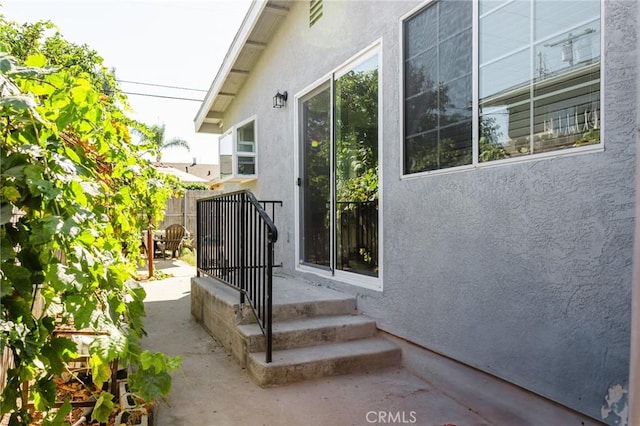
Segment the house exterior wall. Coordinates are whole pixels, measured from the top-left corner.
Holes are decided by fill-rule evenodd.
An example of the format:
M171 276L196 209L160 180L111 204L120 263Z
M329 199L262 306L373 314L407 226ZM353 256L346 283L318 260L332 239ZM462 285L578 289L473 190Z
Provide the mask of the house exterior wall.
M309 2L292 2L290 12L226 114L225 127L257 115L258 179L249 185L259 199L282 200L285 205L275 214L279 233L276 258L283 263L284 272L304 275L307 279L358 295L358 310L376 319L380 329L519 385L598 419L606 410L605 395L617 384L628 390L632 260L635 201L637 29L635 1L607 1L604 7L603 88L604 151L401 179L402 119L400 112L400 19L422 2L324 2L324 17L310 29L308 25ZM294 97L378 39L382 39L382 167L384 251L383 291L379 292L296 271L295 234L297 160L294 155L297 104ZM287 89L290 98L285 108L273 109L272 96ZM615 413L610 412L606 422L613 422Z

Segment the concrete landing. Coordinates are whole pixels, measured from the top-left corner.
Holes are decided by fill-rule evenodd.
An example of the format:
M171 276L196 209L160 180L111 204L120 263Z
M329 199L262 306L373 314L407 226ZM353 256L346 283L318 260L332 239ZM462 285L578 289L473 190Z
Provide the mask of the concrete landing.
M315 317L356 313L356 301L354 297L326 288L299 282L290 277L282 276L274 276L273 289L273 323L286 320Z

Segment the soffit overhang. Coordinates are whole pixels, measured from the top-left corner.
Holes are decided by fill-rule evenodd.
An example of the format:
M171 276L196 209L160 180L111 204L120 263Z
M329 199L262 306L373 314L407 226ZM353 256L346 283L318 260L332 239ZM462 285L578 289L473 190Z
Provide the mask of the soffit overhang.
M224 60L199 109L194 120L196 132L221 134L222 130L222 124L224 113L239 93L244 83L252 73L257 62L288 13L289 9L288 0L257 0L252 3L226 55Z

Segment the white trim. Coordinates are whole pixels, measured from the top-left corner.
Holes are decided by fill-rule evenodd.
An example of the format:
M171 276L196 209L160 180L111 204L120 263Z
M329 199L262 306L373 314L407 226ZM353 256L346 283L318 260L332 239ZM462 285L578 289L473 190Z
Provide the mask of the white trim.
M398 129L397 131L399 135L398 139L399 147L399 161L400 179L401 181L404 174L405 142L404 138L405 128L404 94L405 90L404 84L405 64L404 55L405 51L404 36L404 21L419 9L416 7L411 12L400 17L398 21L398 42L399 49L398 62L398 109L399 113L398 120ZM424 3L418 7L420 7L424 7Z
M384 140L384 92L383 75L384 62L383 53L384 47L383 38L378 39L379 45L377 49L378 59L378 131L378 276L375 280L376 287L372 289L383 291L384 273L384 184L383 186L384 179L384 157L383 153L385 145ZM364 282L361 286L366 286Z
M295 100L301 100L310 96L316 91L321 91L320 87L324 84L329 82L332 77L332 72L324 75L320 78L316 80L311 84L307 86L301 90L294 96Z
M305 101L315 96L328 88L331 90L331 76L330 74L325 78L318 80L318 85L308 90L303 94L294 96L296 105L294 117L294 151L295 163L294 168L297 172L294 185L294 200L295 204L294 215L295 233L294 237L295 243L295 258L294 262L296 270L303 265L301 261L301 254L302 246L301 241L302 237L301 218L302 211L300 193L301 188L297 183L297 179L302 179L303 171L302 157L303 153L300 149L300 134L301 124L300 120L302 116L301 111ZM318 268L311 268L315 270Z
M479 71L473 71L480 69L479 56L479 3L474 0L472 8L472 88L472 165L476 167L479 163L479 143L473 143L474 135L478 135L480 130L479 94L479 89L480 85L479 80ZM404 167L401 172L404 174ZM404 140L403 140L403 147L405 142Z
M536 153L486 162L479 162L479 117L480 113L479 72L480 68L479 59L479 5L477 1L473 1L472 21L472 161L469 165L412 173L405 173L405 132L404 89L405 59L404 55L405 45L405 22L427 8L429 4L441 0L427 0L399 18L399 44L400 48L399 67L399 107L400 115L399 119L400 149L400 181L429 176L461 172L493 167L508 164L515 164L554 158L559 158L594 152L601 152L605 150L604 139L606 122L605 115L604 100L605 74L604 70L605 56L605 41L604 32L605 12L604 1L601 1L600 19L600 78L599 82L600 90L600 141L596 144L572 148L563 148L548 152ZM547 94L536 97L530 94L529 99L523 102L532 104L537 99L553 95ZM530 121L530 134L532 134L534 123ZM531 77L528 83L532 91L532 79ZM583 85L594 84L595 80ZM590 22L598 20L592 19L583 22ZM556 37L560 32L548 38ZM574 86L566 90L574 90ZM531 144L535 143L532 137ZM493 9L491 13L498 9Z
M234 129L233 126L225 132L219 135L217 140L218 146L218 162L220 166L220 177L222 181L227 180L233 177L234 166L233 153L234 149L233 148L233 139ZM221 146L222 148L221 140L230 136L231 138L231 157L232 161L231 166L231 173L225 177L222 176L222 164L221 157L223 156ZM228 156L230 154L224 154L224 156Z
M337 258L336 225L337 227L336 212L336 169L336 162L335 157L336 153L335 128L335 86L336 78L334 74L329 82L330 103L329 108L330 125L329 128L329 178L330 186L329 190L330 194L329 203L330 207L330 211L329 215L330 219L329 246L329 254L330 262L329 269L332 274L336 273Z
M528 48L530 49L529 54L530 67L529 70L529 80L528 84L529 88L529 94L528 98L529 102L529 131L528 133L530 137L529 146L529 151L533 156L535 144L535 138L531 136L534 135L534 119L531 118L535 115L535 102L533 98L535 93L533 81L535 81L535 65L536 61L535 48L535 25L532 25L532 22L535 18L535 1L530 1L530 16L529 20L530 30ZM474 143L473 137L472 133L472 143ZM475 143L479 145L479 140ZM477 74L479 74L479 70L478 68ZM474 69L472 72L476 72Z
M341 65L334 70L331 74L334 79L340 78L342 76L358 66L377 55L382 47L382 38L379 38L355 55L354 55Z
M257 179L258 175L258 119L255 114L231 126L223 133L218 138L218 142L227 135L231 135L232 151L232 171L231 175L223 179L223 181L230 181L238 178L250 180ZM254 123L254 152L239 152L237 148L237 133L238 129L252 122ZM250 175L238 173L238 156L245 157L254 157L254 169L255 173ZM219 151L219 157L222 155ZM220 158L219 159L219 163L221 163Z
M558 158L570 157L578 155L604 151L603 143L597 144L546 152L530 155L524 155L516 157L478 163L477 165L468 165L421 172L410 174L402 175L399 180L410 180L417 178L428 176L449 174L483 169L496 167L508 164L514 164L532 162Z
M312 274L320 277L341 283L351 285L376 291L383 291L383 286L380 277L377 278L359 274L337 270L333 275L327 270L322 269L303 264L298 264L295 271Z
M236 128L241 127L247 124L252 121L257 121L257 114L255 114L245 119L234 124L234 128L235 126Z
M416 14L424 8L430 3L432 3L440 0L426 0L416 6L408 12L401 16L399 20L401 24ZM404 26L400 25L400 30L402 34L403 31L403 27Z
M234 171L234 177L245 178L257 178L258 174L258 138L258 122L257 115L254 115L233 125L233 133ZM252 122L254 123L254 149L253 153L243 152L238 152L238 141L237 137L238 129ZM238 171L239 157L254 157L254 173L250 175L246 174L240 174Z
M300 111L302 107L302 102L299 94L294 94L293 101L293 145L292 149L294 162L293 167L294 172L293 181L293 186L294 214L293 218L294 226L294 269L298 270L299 265L300 243L300 188L298 184L299 179L301 179L301 164L299 144L300 136Z
M605 147L604 142L604 137L606 134L606 112L604 107L605 103L605 82L606 74L604 71L604 65L607 61L605 59L606 50L605 47L605 1L601 0L600 21L600 94L600 145L604 151Z
M331 140L333 141L334 124L333 109L333 94L335 80L373 57L378 56L378 180L378 277L373 277L340 270L328 270L306 265L301 262L301 231L300 220L301 210L300 187L294 181L295 262L295 270L312 274L344 283L382 292L383 286L384 245L383 232L383 166L382 162L384 145L383 140L383 86L382 82L383 68L383 39L379 38L343 63L294 95L294 101L296 105L294 112L294 144L293 151L296 164L293 169L297 172L296 180L303 175L300 145L300 124L302 103L317 92L325 90L328 83L331 91ZM332 232L331 241L331 252L332 264L335 265L335 249L334 232ZM332 177L334 172L333 155L331 155ZM333 185L332 186L332 200L335 196ZM335 149L332 142L331 150ZM331 223L333 229L336 223Z

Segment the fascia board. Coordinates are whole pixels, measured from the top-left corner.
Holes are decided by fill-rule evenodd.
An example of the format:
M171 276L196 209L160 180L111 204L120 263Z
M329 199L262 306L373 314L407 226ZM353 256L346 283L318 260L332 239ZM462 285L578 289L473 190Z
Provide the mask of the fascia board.
M207 93L198 111L194 120L196 132L199 132L208 113L217 95L232 69L249 36L254 28L267 4L267 0L254 0L251 5L222 63L220 68Z

